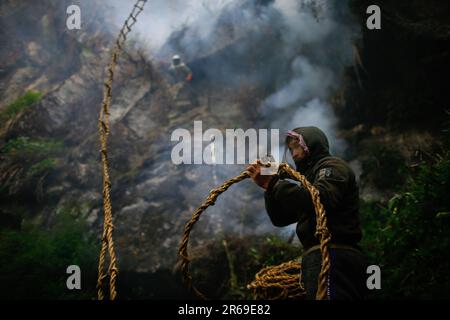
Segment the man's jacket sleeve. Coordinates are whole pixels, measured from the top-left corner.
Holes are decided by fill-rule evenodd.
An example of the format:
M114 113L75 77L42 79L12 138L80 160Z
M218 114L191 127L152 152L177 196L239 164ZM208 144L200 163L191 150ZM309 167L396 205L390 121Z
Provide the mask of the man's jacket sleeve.
M268 189L265 193L265 200L266 210L274 226L283 227L295 223L302 219L305 216L314 214L311 197L308 191L302 187L294 183L283 180L279 180L275 178L276 180Z
M267 212L273 224L280 227L288 225L315 216L315 211L310 193L306 188L291 182L274 178L268 189L265 193L265 203ZM332 212L339 207L347 188L349 176L347 171L335 168L324 168L322 174L320 169L314 179L313 184L319 192L321 202L324 206L326 212Z
M337 212L339 208L342 204L346 193L347 193L349 182L352 177L350 171L345 168L341 166L333 166L335 167L322 168L316 176L315 180L314 185L319 192L320 200L324 207L327 213L332 214L333 212ZM321 171L327 172L321 175Z

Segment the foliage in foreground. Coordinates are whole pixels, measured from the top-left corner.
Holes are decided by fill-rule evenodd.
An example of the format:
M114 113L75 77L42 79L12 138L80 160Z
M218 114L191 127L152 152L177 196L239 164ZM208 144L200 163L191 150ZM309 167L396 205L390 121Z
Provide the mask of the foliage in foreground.
M450 259L448 255L450 248L450 184L450 152L446 152L443 156L438 156L433 163L422 163L410 176L407 182L387 204L383 205L379 203L369 202L363 203L361 210L364 227L364 238L363 246L370 257L371 263L379 265L382 271L382 290L376 294L379 298L392 299L435 299L450 298L450 277L448 273L450 269Z
M14 101L3 109L0 113L0 122L6 121L26 109L30 106L40 101L42 97L42 93L30 91L28 91L22 96L21 96Z
M20 231L4 229L0 231L0 281L2 288L0 295L0 299L90 299L96 296L95 287L96 279L98 247L88 235L86 226L82 223L77 221L67 213L61 213L56 222L50 229L46 230L30 225L24 226ZM68 265L78 265L81 269L81 290L67 290L66 281L69 276L66 272Z

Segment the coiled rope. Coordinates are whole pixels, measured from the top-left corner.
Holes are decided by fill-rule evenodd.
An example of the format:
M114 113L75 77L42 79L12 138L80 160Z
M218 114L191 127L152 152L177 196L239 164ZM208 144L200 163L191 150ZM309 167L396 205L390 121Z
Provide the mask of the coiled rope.
M116 283L116 279L119 271L117 267L117 258L115 252L113 238L112 234L114 229L112 215L112 208L110 196L111 184L109 173L109 164L107 150L107 142L110 131L109 124L109 113L112 97L112 85L114 78L114 72L118 59L120 53L131 29L137 21L137 17L142 11L147 0L137 0L130 14L126 20L116 40L107 70L108 74L107 79L104 84L103 97L99 118L98 125L101 147L101 157L103 172L103 197L104 219L104 225L102 239L102 245L100 253L98 269L97 291L99 300L103 300L105 296L103 290L103 281L109 275L109 281L110 299L113 300L117 298ZM110 261L107 273L104 269L107 250L109 254Z
M253 282L246 287L249 289L253 289L253 294L256 299L265 300L269 300L288 299L292 300L303 299L306 294L304 287L300 284L301 278L301 265L299 261L293 260L277 266L269 266L262 269L257 273Z
M325 300L328 298L327 291L327 283L330 266L329 244L331 239L331 236L327 227L327 220L324 208L320 201L319 192L305 177L285 163L281 163L278 168L278 175L285 173L294 180L298 181L310 192L316 214L316 231L315 236L320 240L320 248L322 256L322 261L321 270L318 279L318 289L316 295L316 300ZM250 177L250 175L246 170L239 175L226 181L218 188L212 190L206 199L194 212L190 221L186 224L178 252L181 262L181 267L184 281L188 288L192 290L199 299L207 299L192 283L192 277L189 270L190 259L188 253L188 243L190 235L194 225L199 219L201 215L209 206L214 205L219 195L226 191L232 185ZM264 165L260 161L259 165Z

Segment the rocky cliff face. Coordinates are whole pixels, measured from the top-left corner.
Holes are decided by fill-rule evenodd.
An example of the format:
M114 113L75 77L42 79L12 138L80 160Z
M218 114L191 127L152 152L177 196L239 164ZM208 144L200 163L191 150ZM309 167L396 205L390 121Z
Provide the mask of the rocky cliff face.
M90 223L93 233L100 235L102 220L101 169L97 128L97 121L102 95L102 88L113 36L103 26L112 23L107 14L86 16L86 27L79 31L64 31L64 3L43 5L24 3L18 7L10 3L2 4L4 31L1 38L2 44L1 104L3 109L26 91L33 90L45 94L38 102L2 122L2 160L1 164L3 196L1 213L15 221L30 220L49 227L59 213L65 210ZM179 127L192 131L194 120L202 120L204 128L253 128L257 110L248 111L258 99L252 86L242 88L238 95L231 94L235 84L206 87L204 78L192 84L199 101L195 105L183 96L176 97L177 86L168 81L167 66L151 59L151 55L130 45L122 55L116 73L111 111L111 132L109 148L116 246L122 268L139 272L151 272L163 268L171 268L177 258L176 252L184 225L212 187L243 170L245 166L177 166L171 162L171 133ZM197 228L194 243L224 232L235 234L261 233L271 228L265 216L261 194L250 182L232 188L205 216ZM21 149L8 152L10 144L19 141L38 142L42 144L58 143L58 150L47 150L45 155L18 158ZM52 165L32 174L29 169L51 155ZM217 56L225 55L229 49L225 46L200 59L215 60ZM193 56L193 68L195 76L202 72ZM101 4L95 2L90 5L94 9ZM18 35L10 34L4 30L14 30ZM16 28L17 21L24 21Z

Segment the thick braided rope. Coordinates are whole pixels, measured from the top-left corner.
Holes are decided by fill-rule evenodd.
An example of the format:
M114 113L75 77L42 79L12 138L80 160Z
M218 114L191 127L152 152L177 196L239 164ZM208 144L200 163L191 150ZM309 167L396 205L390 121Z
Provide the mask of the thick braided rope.
M331 235L327 227L327 219L324 207L320 201L319 192L304 176L290 167L285 162L279 165L279 171L285 171L289 176L298 181L310 192L316 214L316 232L315 236L319 239L322 258L321 270L319 274L318 285L316 296L316 300L324 300L328 299L327 285L330 267L330 261L329 244L331 240Z
M189 289L193 290L197 297L201 299L207 299L204 295L193 286L192 281L192 277L189 271L189 266L190 260L188 256L188 244L190 233L194 225L199 219L202 213L210 206L214 205L219 195L226 191L230 186L234 184L244 180L250 177L249 173L246 171L233 178L226 181L218 188L211 190L210 194L202 204L201 206L197 208L193 214L191 219L186 225L184 231L183 237L179 248L178 253L181 259L181 269L183 274L184 280Z
M320 241L320 247L322 255L322 265L319 277L318 290L316 295L316 299L321 300L327 299L327 281L330 268L330 260L328 246L331 239L331 236L326 225L327 221L324 208L320 201L319 193L315 187L302 175L296 171L290 168L288 164L283 163L279 165L278 174L285 172L293 179L298 181L310 192L315 209L317 222L316 235ZM196 210L193 214L191 220L186 224L183 236L178 253L181 259L181 267L185 283L200 299L207 299L204 295L196 289L192 282L192 277L189 271L189 265L190 261L187 248L190 235L194 225L199 219L202 213L210 206L214 204L220 194L224 192L233 184L244 180L250 177L249 172L245 171L240 175L225 182L218 188L212 190L206 200Z
M99 260L97 287L99 300L104 300L103 286L103 282L109 273L110 279L110 299L113 300L117 298L116 285L116 280L118 272L116 254L115 254L113 238L112 234L114 229L112 215L112 209L110 195L111 185L109 173L109 166L107 150L107 142L110 131L109 124L109 110L112 98L112 85L114 78L114 71L117 64L118 58L129 33L132 27L137 21L137 17L142 11L147 0L137 0L129 16L125 21L123 26L115 43L107 70L108 74L107 79L104 84L103 97L99 118L99 131L101 147L101 157L103 170L103 196L104 218L104 227L102 237L102 245ZM109 268L106 273L104 267L107 250L110 258Z
M247 286L248 289L253 289L254 298L265 300L290 299L303 299L306 293L303 287L300 283L301 273L301 265L298 261L294 260L275 266L271 266L261 269L256 275L254 281Z

